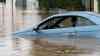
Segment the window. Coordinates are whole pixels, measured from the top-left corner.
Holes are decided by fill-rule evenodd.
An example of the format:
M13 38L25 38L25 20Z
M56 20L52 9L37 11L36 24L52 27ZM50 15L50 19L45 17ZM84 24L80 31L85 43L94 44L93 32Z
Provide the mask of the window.
M76 21L76 17L70 16L66 17L64 17L64 21L63 19L59 24L60 28L65 28L68 27L66 28L70 27L74 27L76 22L74 21Z
M77 19L77 26L85 26L94 25L96 24L86 18L82 17L77 17L78 21Z
M61 22L59 24L60 28L71 27L84 26L88 26L95 25L95 23L94 23L88 19L84 17L78 16L68 16L70 17L65 17L65 19Z
M38 26L38 29L50 29L63 28L73 27L82 26L86 26L93 25L95 24L86 18L78 16L63 16L61 17L56 17L49 19L46 21L42 23Z
M51 29L59 27L57 24L62 18L63 20L63 17L55 17L51 19L49 19L46 21L42 23L38 26L38 29Z
M63 16L61 17L57 17L51 18L51 19L46 21L46 22L41 23L38 27L38 29L54 29L59 28L72 27L71 18L72 17L67 17Z

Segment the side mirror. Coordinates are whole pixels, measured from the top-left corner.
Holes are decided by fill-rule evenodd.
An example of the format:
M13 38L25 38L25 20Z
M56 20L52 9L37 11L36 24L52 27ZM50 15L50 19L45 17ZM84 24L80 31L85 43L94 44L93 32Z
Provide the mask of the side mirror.
M33 28L33 32L34 31L38 32L39 30L37 28Z
M32 30L37 32L39 30L36 28L32 28L34 29Z

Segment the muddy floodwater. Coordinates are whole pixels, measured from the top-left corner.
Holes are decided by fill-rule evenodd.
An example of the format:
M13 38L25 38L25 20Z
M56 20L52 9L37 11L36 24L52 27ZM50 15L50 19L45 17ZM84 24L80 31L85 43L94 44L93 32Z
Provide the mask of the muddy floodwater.
M55 56L63 56L61 55L65 56L69 55L68 56L74 55L78 56L82 55L84 56L88 55L93 56L90 54L96 55L98 55L94 53L97 52L99 52L98 48L99 50L99 41L97 45L97 41L94 37L94 39L76 39L78 38L71 40L67 40L66 38L62 38L60 39L59 40L59 41L54 40L56 39L42 40L35 40L25 39L28 41L36 42L30 46L35 48L32 48L31 52L32 50L32 53L30 54L37 56L52 56L50 55ZM24 10L26 11L20 10L16 10L20 12L17 12L17 15L18 17L15 22L16 22L16 31L25 27L27 27L39 22L43 19L49 16L57 13L58 12L53 13L55 12L51 13L49 13L46 11L36 10L39 12L30 11ZM60 40L64 40L65 41L60 41ZM38 22L35 22L36 21Z
M15 44L14 42L14 48L18 51L20 52L18 53L25 53L29 52L28 55L37 56L82 56L80 55L86 56L90 56L88 55L92 56L96 56L100 55L97 53L100 53L100 46L99 39L74 39L70 40L65 38L62 38L57 41L54 39L43 39L45 40L41 39L32 40L28 39L24 39L19 41L19 39L16 40L14 39ZM14 8L16 9L14 10L15 12L13 13L17 15L14 16L14 20L15 24L13 26L13 32L14 32L27 27L32 26L38 23L45 18L51 15L56 14L62 12L60 11L51 10L49 11L36 9L28 10L30 9L26 10L23 10L18 8ZM1 32L3 33L0 33L1 37L5 37L1 35L6 33L5 32ZM64 12L66 11L61 10ZM60 41L61 40L63 40L65 41ZM2 9L1 6L0 8ZM1 11L0 14L2 11L0 10ZM2 16L1 14L0 16ZM2 29L4 29L3 27Z

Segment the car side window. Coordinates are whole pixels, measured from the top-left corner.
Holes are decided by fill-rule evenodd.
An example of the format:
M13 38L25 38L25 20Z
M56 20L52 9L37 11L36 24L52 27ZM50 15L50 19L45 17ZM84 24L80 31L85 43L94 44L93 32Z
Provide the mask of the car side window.
M72 16L68 16L63 19L65 20L62 20L59 24L60 28L66 28L71 27L75 27L77 19L76 17Z
M39 29L54 29L59 28L72 27L73 26L72 21L72 17L68 16L59 16L61 17L56 17L52 18L49 20L48 20L39 26Z
M38 26L38 29L42 30L41 29L53 29L53 28L57 28L59 26L55 25L59 20L63 19L63 17L53 17L53 18L51 18L46 21L40 24L40 25ZM55 25L55 26L54 25Z
M95 24L86 18L78 16L57 16L59 17L54 17L47 20L39 25L38 28L38 29L42 30L40 29L50 29L63 28L75 27L80 26L86 26L93 25Z
M78 16L77 19L77 25L75 26L88 26L95 25L95 23L94 23L88 19L87 18Z

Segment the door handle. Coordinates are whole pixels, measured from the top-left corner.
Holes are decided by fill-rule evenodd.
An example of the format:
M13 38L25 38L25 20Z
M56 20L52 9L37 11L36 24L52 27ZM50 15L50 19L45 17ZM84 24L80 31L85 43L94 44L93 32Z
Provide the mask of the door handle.
M76 36L76 33L75 32L69 33L68 37L69 36L70 37Z
M76 35L76 33L74 32L69 32L61 34L68 37L75 37Z

